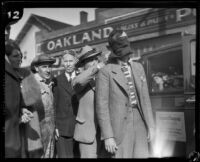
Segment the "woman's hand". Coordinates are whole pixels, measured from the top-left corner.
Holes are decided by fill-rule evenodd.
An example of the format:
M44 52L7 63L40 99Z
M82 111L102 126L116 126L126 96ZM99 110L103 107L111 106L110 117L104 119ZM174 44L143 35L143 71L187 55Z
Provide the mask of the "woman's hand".
M20 122L23 123L28 123L33 117L33 113L25 108L22 109L22 114Z

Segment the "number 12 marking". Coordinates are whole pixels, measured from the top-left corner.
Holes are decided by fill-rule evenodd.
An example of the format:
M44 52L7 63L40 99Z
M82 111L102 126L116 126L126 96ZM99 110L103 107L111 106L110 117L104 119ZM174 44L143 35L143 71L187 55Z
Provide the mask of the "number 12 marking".
M8 17L14 19L19 19L19 11L13 11L15 12L9 11L8 13Z

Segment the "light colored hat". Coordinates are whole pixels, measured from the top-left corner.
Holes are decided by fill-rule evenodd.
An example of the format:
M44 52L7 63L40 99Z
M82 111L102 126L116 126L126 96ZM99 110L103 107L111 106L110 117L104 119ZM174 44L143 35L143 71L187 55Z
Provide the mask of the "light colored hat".
M53 58L48 56L48 55L43 54L41 55L37 55L33 60L31 63L31 69L34 73L35 71L34 65L35 66L42 64L51 64L51 65L55 63L56 61L57 60Z
M78 61L76 65L78 68L83 62L83 61L87 60L87 59L95 57L101 54L101 51L97 51L96 49L91 47L92 46L85 45L87 46L82 47L82 49L80 51L79 58L78 56Z

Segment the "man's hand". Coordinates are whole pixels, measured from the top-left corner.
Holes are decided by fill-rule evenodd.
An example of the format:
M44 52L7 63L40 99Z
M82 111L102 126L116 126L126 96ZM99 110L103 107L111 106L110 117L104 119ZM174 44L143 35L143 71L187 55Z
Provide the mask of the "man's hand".
M109 139L105 139L104 143L105 141L105 149L110 153L114 154L117 150L118 148L114 139L115 138L107 138Z
M55 129L55 138L57 141L59 137L59 133L58 129Z
M23 108L22 111L21 121L19 122L24 123L28 123L33 117L33 113L25 108Z
M149 142L153 140L155 136L155 129L153 128L149 128L148 138L147 136L147 138Z

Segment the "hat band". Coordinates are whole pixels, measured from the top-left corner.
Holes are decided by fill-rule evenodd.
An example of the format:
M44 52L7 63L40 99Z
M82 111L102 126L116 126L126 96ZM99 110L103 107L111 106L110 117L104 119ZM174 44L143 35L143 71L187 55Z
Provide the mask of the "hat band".
M98 52L94 49L92 50L87 52L84 56L86 57L91 54L96 53Z
M87 52L83 55L81 55L83 56L78 59L81 61L86 58L92 54L96 53L100 53L94 49L92 50Z
M55 61L51 60L49 60L47 61L37 62L33 65L38 66L46 64L54 64Z

